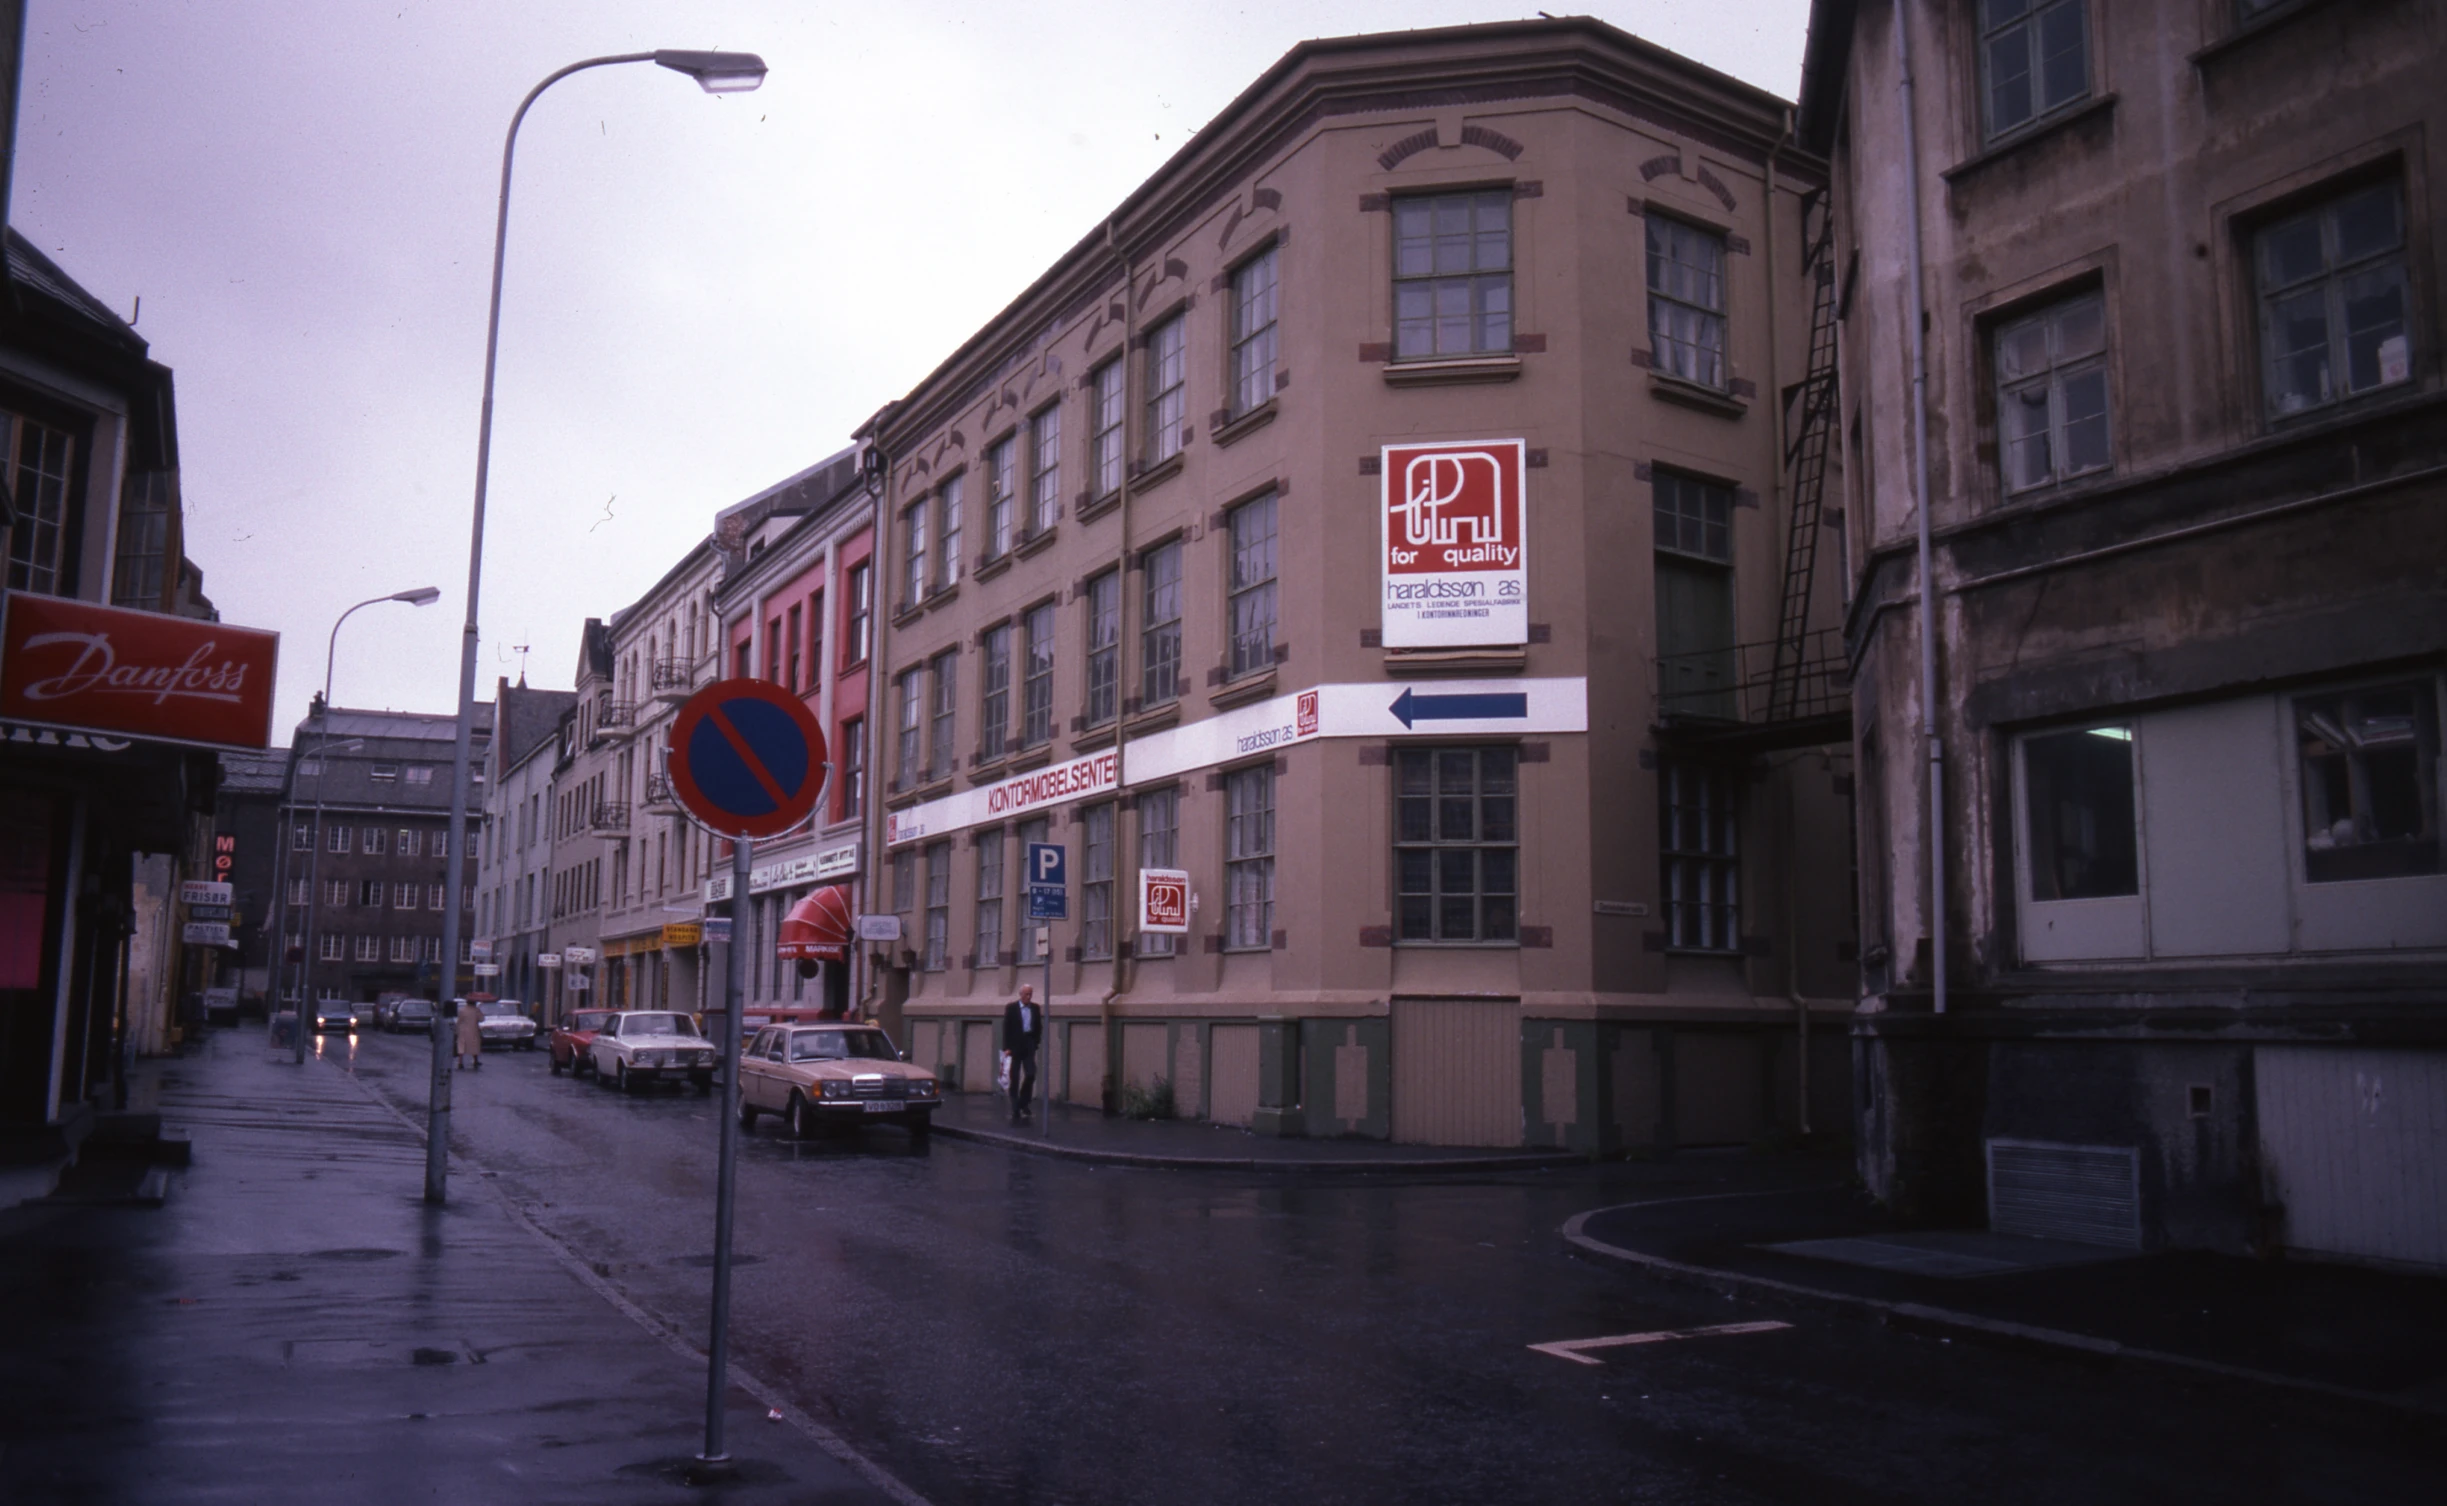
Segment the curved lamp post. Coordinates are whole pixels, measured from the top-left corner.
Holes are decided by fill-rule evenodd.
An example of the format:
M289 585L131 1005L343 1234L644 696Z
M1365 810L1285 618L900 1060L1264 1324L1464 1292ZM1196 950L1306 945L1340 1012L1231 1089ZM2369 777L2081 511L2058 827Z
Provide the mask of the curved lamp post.
M448 832L450 841L449 900L445 907L441 1000L445 1005L457 986L463 915L456 878L463 862L479 630L479 599L502 290L513 161L518 129L529 109L546 89L569 75L596 67L649 62L693 77L707 93L745 92L761 85L768 69L756 54L666 50L589 58L557 70L531 89L515 111L504 144L481 405ZM436 1009L430 1077L425 1201L438 1205L446 1201L450 1077L445 1012Z
M295 1034L295 1061L302 1066L305 1056L305 1040L311 1025L312 991L320 852L324 844L322 824L325 771L331 740L329 724L337 634L350 615L366 607L389 602L404 602L420 608L439 600L440 589L428 586L367 599L345 610L335 622L327 643L326 678L318 713L321 729L317 747L316 788L309 866L305 930L300 965L301 987Z

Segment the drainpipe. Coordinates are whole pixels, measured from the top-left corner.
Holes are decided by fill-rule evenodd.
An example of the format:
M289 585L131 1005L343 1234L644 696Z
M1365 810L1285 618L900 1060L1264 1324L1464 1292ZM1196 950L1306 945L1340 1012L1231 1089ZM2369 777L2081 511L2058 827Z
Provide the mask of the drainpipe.
M1134 274L1129 258L1120 246L1115 218L1107 218L1106 244L1121 272L1125 340L1119 357L1123 376L1122 413L1123 462L1118 492L1120 535L1117 559L1117 605L1120 617L1116 647L1115 744L1117 783L1114 821L1116 889L1112 927L1112 981L1100 1000L1100 1025L1106 1044L1106 1071L1101 1094L1106 1105L1116 1103L1114 1009L1128 982L1127 953L1137 945L1134 922L1128 947L1123 943L1122 906L1127 903L1135 913L1138 882L1136 819L1128 825L1133 837L1125 858L1121 839L1123 803L1129 789L1126 759L1126 688L1133 675L1133 636L1127 631L1132 540L1131 519L1132 481L1129 462L1137 452L1132 442L1132 391L1130 363L1136 335ZM1090 434L1092 444L1094 423L1091 393Z
M1783 130L1767 155L1765 166L1765 258L1769 270L1765 300L1771 386L1775 393L1770 416L1770 473L1774 514L1787 520L1789 553L1791 532L1799 523L1790 511L1791 501L1786 472L1787 439L1781 374L1776 267L1778 252L1776 204L1778 156L1794 139L1796 109L1786 106ZM1797 940L1788 939L1784 969L1787 999L1795 1011L1797 1038L1796 1131L1805 1139L1811 1132L1809 1113L1809 1022L1807 1002L1800 990ZM1798 791L1788 781L1782 869L1785 877L1785 927L1788 938L1799 937L1798 863Z
M1928 769L1928 802L1922 837L1928 860L1933 1011L1942 1016L1947 1008L1947 934L1944 847L1943 756L1937 705L1935 581L1932 556L1928 440L1926 314L1924 299L1923 242L1914 88L1908 18L1903 0L1896 0L1895 27L1907 197L1915 500L1917 524L1918 613L1922 726Z
M871 514L869 630L867 665L867 706L862 732L868 743L864 822L866 849L862 859L871 902L880 890L888 904L893 898L883 887L889 883L889 854L885 849L886 811L882 751L890 688L887 653L891 619L890 584L895 572L891 549L895 533L891 486L894 457L882 444L883 415L879 413L869 445L882 459L871 480L874 500ZM866 978L869 1012L881 1015L880 991L887 986L881 971L869 966ZM903 1013L903 1030L909 1030Z

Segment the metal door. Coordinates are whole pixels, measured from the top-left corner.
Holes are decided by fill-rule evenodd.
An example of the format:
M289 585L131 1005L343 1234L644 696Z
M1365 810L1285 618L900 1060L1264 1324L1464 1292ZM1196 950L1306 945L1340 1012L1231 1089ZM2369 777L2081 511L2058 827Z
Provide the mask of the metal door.
M1523 1144L1519 1007L1514 1001L1412 999L1391 1004L1391 1111L1393 1140L1403 1143L1507 1148Z
M2301 1251L2447 1270L2447 1052L2272 1045L2255 1051L2256 1102L2266 1195L2283 1211L2284 1242Z

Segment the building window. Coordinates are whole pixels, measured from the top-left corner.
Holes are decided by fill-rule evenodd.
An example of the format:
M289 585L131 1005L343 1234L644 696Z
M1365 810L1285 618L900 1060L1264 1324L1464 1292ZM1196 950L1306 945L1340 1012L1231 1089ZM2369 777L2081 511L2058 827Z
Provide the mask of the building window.
M372 963L380 960L380 937L368 934L358 936L355 941L355 960L362 963Z
M383 855L387 850L387 832L383 828L368 828L363 830L361 837L363 853L367 855Z
M384 886L382 881L376 879L358 880L356 898L356 903L362 908L378 908L382 906L384 895Z
M1111 568L1089 579L1085 589L1087 646L1085 724L1093 728L1113 721L1118 702L1118 643L1120 630L1121 572Z
M1270 493L1234 508L1229 515L1230 559L1228 608L1230 625L1229 676L1236 677L1270 668L1274 662L1274 632L1276 624L1276 496Z
M983 679L979 757L983 762L998 759L1008 750L1012 630L1007 622L986 630L983 640Z
M1510 189L1403 198L1394 202L1394 284L1397 360L1507 353L1512 349Z
M2271 415L2283 417L2411 379L2412 369L2402 196L2399 185L2390 183L2353 192L2264 228L2254 237L2261 294L2265 379Z
M1031 536L1043 533L1054 526L1060 515L1060 484L1061 414L1060 406L1049 406L1030 419L1030 444L1031 470L1027 529Z
M892 908L897 913L907 913L915 908L916 892L916 865L917 853L915 849L902 849L891 854L891 884Z
M1993 140L2088 96L2086 0L1981 0L1981 65L1987 137Z
M853 718L841 723L841 747L840 752L843 792L840 810L842 819L854 818L863 812L866 763L863 718Z
M959 581L961 573L960 555L962 535L965 475L954 475L945 481L938 494L940 545L935 585L937 589L947 589Z
M1996 338L1996 375L2006 492L2020 492L2106 467L2109 463L2108 406L2103 297L2095 292L2062 302L2001 328Z
M1124 451L1124 363L1118 356L1098 368L1091 376L1091 438L1094 494L1101 498L1117 491L1123 479Z
M802 605L792 604L781 621L786 644L782 656L783 661L780 682L783 688L795 694L812 693L815 688L812 678L803 681L804 618Z
M1139 868L1178 868L1178 789L1168 788L1140 794L1137 803L1139 830ZM1137 954L1142 957L1166 957L1175 955L1177 938L1173 935L1140 933L1137 940Z
M903 513L904 574L903 607L913 606L924 599L928 580L927 565L929 542L926 501L922 498Z
M168 543L171 515L171 473L157 471L129 474L122 489L112 580L112 605L147 610L164 610Z
M422 832L416 829L404 828L398 831L396 850L399 855L406 857L415 857L420 855L422 844Z
M1226 776L1226 949L1262 949L1271 945L1274 865L1274 768L1269 764L1234 771Z
M843 654L841 668L847 670L865 662L868 656L872 608L872 573L870 564L864 561L850 567L847 573L846 627L842 638Z
M311 881L303 877L290 879L287 886L286 902L292 906L305 906L311 901Z
M1179 453L1183 449L1186 408L1186 315L1176 315L1153 329L1147 338L1147 463L1156 465Z
M1021 731L1022 747L1035 747L1050 742L1052 733L1054 646L1056 608L1050 601L1028 610L1023 616L1024 664Z
M438 936L427 936L423 940L421 960L427 963L439 964L442 959L442 939Z
M1725 241L1720 235L1657 214L1646 216L1646 264L1649 329L1655 370L1720 390L1726 386Z
M326 933L319 940L319 958L323 961L345 961L345 951L346 937L336 933Z
M1517 750L1507 747L1402 750L1398 755L1396 861L1398 875L1399 939L1406 942L1516 940L1518 903Z
M433 856L437 858L445 858L449 855L450 837L450 830L446 828L433 834Z
M14 446L7 472L17 519L9 533L8 588L39 594L74 595L75 588L74 561L67 556L70 480L74 443L70 433L24 417L0 414L0 442Z
M418 886L413 883L397 883L392 886L392 903L394 908L402 910L411 910L416 908Z
M1276 385L1279 248L1272 248L1242 264L1233 274L1231 315L1232 333L1230 360L1234 415L1246 413L1272 398Z
M1659 469L1653 481L1654 595L1661 708L1669 715L1732 718L1736 713L1733 691L1736 671L1730 536L1733 497L1730 488Z
M412 786L431 786L433 769L429 766L410 766L405 771L405 784Z
M2440 874L2439 724L2432 685L2409 682L2294 701L2305 836L2305 877L2313 883Z
M303 852L310 851L312 847L312 838L310 826L302 823L292 825L292 851Z
M1000 828L980 830L975 838L977 855L975 929L975 967L986 968L998 967L1004 947L1005 835Z
M1082 813L1083 829L1079 947L1081 960L1101 960L1113 957L1113 910L1115 863L1115 805L1109 802L1088 806Z
M1142 701L1145 706L1155 706L1174 701L1180 693L1182 587L1182 546L1177 539L1149 550L1141 556L1143 578Z
M947 965L952 852L952 843L938 840L925 848L926 905L924 927L923 970L930 972L943 971Z
M431 911L438 912L444 909L446 887L442 884L428 884L426 891L426 908Z
M2022 743L2028 873L2031 899L2038 901L2096 899L2137 895L2140 890L2132 726L2111 725L2028 737Z
M404 936L396 936L391 939L390 948L390 961L394 963L408 963L414 961L415 938Z
M1022 964L1042 963L1047 958L1040 941L1049 928L1049 923L1032 920L1023 916L1016 959ZM1021 822L1016 831L1016 844L1019 856L1024 864L1031 844L1041 844L1050 840L1050 821L1043 816Z
M925 773L921 763L921 742L920 671L912 669L896 677L896 777L900 787L909 788L924 782Z
M958 650L945 650L929 661L932 701L930 707L930 747L927 774L929 779L949 777L956 767L957 755L955 743Z
M345 854L350 851L353 829L336 825L327 829L326 851L336 854Z
M398 779L400 770L398 764L384 763L375 763L370 766L368 773L371 780L377 782L394 782Z
M1662 885L1667 909L1667 946L1676 950L1734 953L1740 950L1738 834L1733 777L1724 770L1690 763L1667 762L1660 768Z
M989 491L984 556L987 560L997 559L1008 552L1013 542L1016 438L1006 438L988 448L985 461Z

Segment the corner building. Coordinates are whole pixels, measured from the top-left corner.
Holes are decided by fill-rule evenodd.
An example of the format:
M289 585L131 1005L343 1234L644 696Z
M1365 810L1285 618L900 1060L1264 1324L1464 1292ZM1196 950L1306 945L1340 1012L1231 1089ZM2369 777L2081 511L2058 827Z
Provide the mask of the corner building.
M876 1010L964 1088L990 1087L1002 1003L1046 974L1021 864L1031 842L1066 847L1069 918L1051 926L1052 1090L1074 1102L1122 1107L1167 1091L1177 1113L1282 1133L1591 1150L1744 1141L1845 1113L1842 1021L1851 1004L1843 724L1754 716L1743 669L1778 638L1789 545L1780 394L1804 381L1811 312L1798 238L1820 166L1789 146L1784 103L1598 23L1568 19L1307 43L1289 53L995 320L862 431L889 460L880 532L873 850L886 854L875 907L899 913L903 939L875 949ZM1186 935L1141 926L1140 870L1186 872L1192 897ZM1386 575L1385 528L1396 545L1453 545L1443 576ZM1836 619L1806 581L1792 642Z

